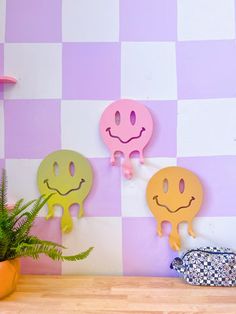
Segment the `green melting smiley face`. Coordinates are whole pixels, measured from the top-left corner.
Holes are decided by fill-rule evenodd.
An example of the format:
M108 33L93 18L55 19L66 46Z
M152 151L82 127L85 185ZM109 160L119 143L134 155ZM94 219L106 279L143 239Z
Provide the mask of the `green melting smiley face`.
M69 232L72 230L73 224L69 209L72 204L77 203L80 207L78 215L79 219L84 214L83 203L89 193L92 186L93 175L91 166L88 160L83 156L75 151L65 150L61 150L52 153L45 158L41 163L38 170L38 178L37 176L38 187L41 194L48 195L54 193L48 202L48 214L46 218L47 219L54 217L54 206L58 205L63 208L63 212L61 222L62 232Z

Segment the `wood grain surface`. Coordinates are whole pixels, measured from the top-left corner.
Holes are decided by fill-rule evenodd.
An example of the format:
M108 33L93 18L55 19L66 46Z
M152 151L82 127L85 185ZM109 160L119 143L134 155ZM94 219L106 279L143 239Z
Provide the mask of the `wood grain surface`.
M27 314L48 313L79 313L83 314L102 313L106 314L137 313L175 314L192 313L213 313L236 314L236 288L195 287L186 284L181 279L173 278L133 277L119 277L63 276L21 276L16 292L5 299L0 301L0 314L17 313Z

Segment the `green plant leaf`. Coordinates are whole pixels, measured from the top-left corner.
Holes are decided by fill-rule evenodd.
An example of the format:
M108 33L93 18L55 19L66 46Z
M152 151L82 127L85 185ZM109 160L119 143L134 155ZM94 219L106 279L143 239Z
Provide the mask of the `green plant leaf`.
M75 255L71 256L61 256L61 260L64 261L75 261L82 260L86 258L87 258L90 253L94 248L95 247L90 247L89 249L85 251Z
M6 173L5 169L2 169L2 175L0 185L0 213L3 214L7 211L7 191L7 184Z
M7 207L7 183L5 170L3 170L0 185L0 261L26 256L38 259L42 253L54 260L63 261L76 261L81 260L87 257L93 249L92 247L85 251L71 256L63 256L62 250L66 248L62 245L52 241L42 240L35 236L29 234L35 220L39 212L53 194L46 196L42 195L37 199L24 203L24 199L20 199L15 205L12 211L9 211Z

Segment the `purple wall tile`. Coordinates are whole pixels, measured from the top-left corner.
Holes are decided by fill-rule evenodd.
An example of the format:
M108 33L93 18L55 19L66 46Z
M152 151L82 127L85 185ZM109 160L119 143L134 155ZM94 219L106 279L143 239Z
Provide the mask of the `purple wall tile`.
M120 0L120 39L124 41L167 41L176 40L177 26L176 28L177 18L177 5L175 0Z
M164 234L162 238L158 237L156 233L156 221L152 218L123 218L123 264L124 274L130 276L134 275L147 276L176 276L176 273L170 270L169 266L174 257L178 256L178 253L173 251L169 248L167 235L170 231L170 226L166 224L163 226Z
M7 7L6 22L6 42L61 42L61 0L33 0L20 0L22 1L14 0L6 0Z
M60 101L54 100L7 100L4 107L5 117L5 154L6 158L43 158L52 151L60 149L61 145L60 114Z
M214 217L223 216L236 216L236 200L234 196L236 191L236 156L220 156L218 157L200 157L182 158L178 158L178 165L186 168L192 171L198 175L203 185L204 191L204 196L203 205L201 210L198 215L201 216L210 216Z
M117 43L69 43L63 45L63 99L116 99L120 97L120 45Z
M142 101L150 110L153 118L154 124L154 129L152 137L149 143L145 149L145 156L150 157L176 157L177 141L176 131L177 129L177 102L173 101Z
M31 258L21 258L21 272L24 274L48 274L61 275L61 262L52 260L46 256L42 255L39 260L34 260ZM39 217L36 220L35 225L33 226L31 234L37 236L41 239L52 241L56 242L60 244L62 243L61 235L60 222L60 218L54 218L50 220L46 221L45 218Z
M4 88L3 84L0 84L0 100L3 100L4 98Z
M90 160L93 168L94 176L93 186L91 191L84 205L86 217L117 217L121 216L121 173L119 167L111 167L109 158L94 158ZM73 216L77 216L79 206L74 204L71 208L71 212Z
M3 84L0 84L0 100L3 100L4 98L4 88Z
M0 44L0 76L4 75L4 45L2 44ZM3 99L3 84L0 84L0 100Z
M0 76L3 75L4 75L4 45L2 44L0 44Z
M236 77L236 41L224 40L226 41L210 41L188 42L177 42L177 66L178 88L178 99L195 98L213 98L236 97L236 91L235 87Z

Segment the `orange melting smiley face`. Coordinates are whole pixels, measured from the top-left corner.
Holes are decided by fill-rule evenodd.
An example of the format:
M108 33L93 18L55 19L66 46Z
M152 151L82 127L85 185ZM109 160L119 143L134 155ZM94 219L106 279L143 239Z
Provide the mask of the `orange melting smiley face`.
M188 224L188 233L193 237L195 237L192 227L192 222L201 207L203 196L203 191L201 183L196 175L184 168L178 167L167 167L157 172L150 180L148 184L146 193L148 205L154 216L157 221L157 232L159 236L162 236L162 222L166 221L170 222L172 226L172 230L169 237L169 242L172 249L176 250L180 250L181 244L178 228L179 223L186 221Z

